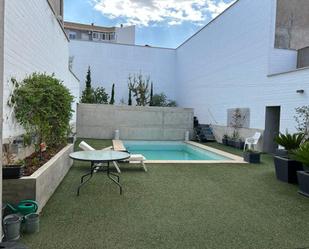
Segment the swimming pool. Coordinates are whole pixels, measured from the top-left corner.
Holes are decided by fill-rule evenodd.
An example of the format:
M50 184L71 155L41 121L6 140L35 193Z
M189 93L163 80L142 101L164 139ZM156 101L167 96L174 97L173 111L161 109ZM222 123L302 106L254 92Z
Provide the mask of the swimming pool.
M217 162L221 161L223 162L241 160L235 156L227 153L225 153L215 149L210 148L206 149L208 147L201 145L195 146L196 143L190 142L159 141L123 141L124 145L129 152L133 154L141 154L145 157L147 161L193 161L200 161L210 161Z

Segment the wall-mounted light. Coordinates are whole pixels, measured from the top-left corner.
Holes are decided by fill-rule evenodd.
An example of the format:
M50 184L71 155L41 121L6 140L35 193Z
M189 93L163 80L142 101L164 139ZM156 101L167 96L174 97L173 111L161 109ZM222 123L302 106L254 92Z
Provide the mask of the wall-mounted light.
M305 91L302 89L298 90L295 92L299 94L304 94Z

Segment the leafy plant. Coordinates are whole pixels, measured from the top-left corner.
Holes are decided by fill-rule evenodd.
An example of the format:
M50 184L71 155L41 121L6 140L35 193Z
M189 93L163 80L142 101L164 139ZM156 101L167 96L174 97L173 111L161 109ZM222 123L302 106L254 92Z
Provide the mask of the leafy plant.
M113 84L112 87L111 98L109 103L110 105L114 105L115 101L114 97L115 99L115 84Z
M290 133L286 132L286 134L284 134L280 133L277 137L276 135L275 139L274 139L277 144L283 147L290 153L292 153L292 151L298 149L303 141L305 136L303 133L288 134Z
M18 123L23 126L29 136L33 136L37 137L36 145L46 142L51 146L56 146L66 142L66 136L73 110L70 108L73 101L73 97L68 89L63 85L61 81L55 78L54 75L49 75L38 73L34 73L19 83L16 82L9 100L8 104L13 110Z
M161 94L157 94L153 95L152 104L153 106L168 107L176 107L177 105L177 103L176 102L172 100L168 100L167 96L163 93L159 93Z
M82 103L95 103L95 97L93 88L91 86L91 70L89 66L88 69L86 77L86 86L82 93L82 95L80 101Z
M95 89L94 94L94 103L99 104L108 104L109 96L106 92L104 87L99 87Z
M296 114L294 117L295 120L297 124L297 130L305 135L308 140L309 136L309 106L301 106L303 107L296 108Z
M293 156L292 156L295 160L300 162L303 163L304 166L309 167L309 142L306 142L302 144L297 150L293 151Z
M150 94L149 96L149 91L150 77L144 78L142 74L137 74L139 75L133 75L133 78L130 74L128 80L128 86L129 90L131 90L136 101L137 106L145 106L149 104Z

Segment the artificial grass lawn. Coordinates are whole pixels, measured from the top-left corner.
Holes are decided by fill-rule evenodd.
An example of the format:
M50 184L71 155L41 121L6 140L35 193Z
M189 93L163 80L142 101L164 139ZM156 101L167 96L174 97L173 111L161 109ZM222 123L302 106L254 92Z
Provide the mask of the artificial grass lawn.
M309 199L297 194L297 186L279 182L275 179L272 157L268 155L262 155L262 165L231 165L227 164L197 165L148 165L148 173L143 172L142 168L135 166L122 166L121 182L124 188L124 194L120 197L118 188L104 174L99 173L86 185L82 188L80 197L76 197L76 188L79 183L80 177L87 169L88 164L76 162L43 211L41 218L40 233L23 237L22 242L31 248L40 249L70 249L102 248L117 249L170 249L174 248L181 249L201 248L222 249L289 249L309 247L308 225L309 221ZM97 148L104 147L110 145L111 141L87 140L90 144ZM241 151L216 144L206 144L240 155Z

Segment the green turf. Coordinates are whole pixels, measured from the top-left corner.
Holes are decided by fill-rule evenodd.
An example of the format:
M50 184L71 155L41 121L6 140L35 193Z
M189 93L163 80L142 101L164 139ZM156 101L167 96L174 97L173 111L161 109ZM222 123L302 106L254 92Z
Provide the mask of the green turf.
M102 173L96 174L93 180L82 189L80 198L75 195L80 176L87 170L87 165L83 163L76 163L57 190L44 209L41 218L41 230L39 234L24 236L22 240L30 248L41 249L84 249L88 248L131 249L189 249L193 248L228 249L289 249L309 247L308 225L309 221L309 200L297 193L297 186L279 182L275 179L272 158L268 155L262 155L262 165L231 165L227 164L219 165L148 165L149 173L144 173L141 168L133 166L125 166L121 178L125 193L120 197L117 187ZM110 141L89 140L88 142L97 148L108 146ZM209 145L240 154L242 152L215 144Z

